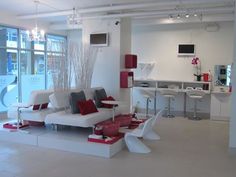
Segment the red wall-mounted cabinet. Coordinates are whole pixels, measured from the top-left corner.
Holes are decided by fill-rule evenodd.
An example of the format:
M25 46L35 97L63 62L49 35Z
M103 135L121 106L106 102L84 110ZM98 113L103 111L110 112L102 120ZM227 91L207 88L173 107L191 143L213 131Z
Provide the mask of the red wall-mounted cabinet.
M123 88L129 88L133 86L133 76L134 76L133 72L127 71L122 71L120 74L120 87Z
M125 56L125 68L137 68L137 55L127 54Z

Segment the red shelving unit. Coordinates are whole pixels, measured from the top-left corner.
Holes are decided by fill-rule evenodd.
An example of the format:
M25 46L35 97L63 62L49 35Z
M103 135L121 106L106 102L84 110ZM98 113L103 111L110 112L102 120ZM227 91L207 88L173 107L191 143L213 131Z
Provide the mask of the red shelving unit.
M137 55L130 54L126 54L125 57L125 68L131 68L129 69L133 68L137 68Z
M120 87L123 88L129 88L133 86L133 76L134 76L133 72L127 71L121 71L120 76Z

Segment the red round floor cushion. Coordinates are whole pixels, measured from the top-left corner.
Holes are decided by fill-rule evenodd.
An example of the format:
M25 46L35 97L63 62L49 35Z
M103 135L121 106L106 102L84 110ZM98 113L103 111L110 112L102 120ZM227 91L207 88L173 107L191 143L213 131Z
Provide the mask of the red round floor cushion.
M119 130L120 124L119 122L112 122L112 123L104 125L103 126L103 135L105 136L114 137L112 136L117 136L119 134Z
M125 127L130 125L132 120L132 115L128 114L124 115L126 114L122 115L119 115L115 117L115 122L119 122L120 123L120 127Z

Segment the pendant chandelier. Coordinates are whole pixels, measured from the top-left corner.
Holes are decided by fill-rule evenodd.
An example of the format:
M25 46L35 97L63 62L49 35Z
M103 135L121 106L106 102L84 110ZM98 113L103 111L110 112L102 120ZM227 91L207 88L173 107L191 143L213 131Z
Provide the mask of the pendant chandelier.
M79 15L75 7L73 9L73 14L72 14L68 16L67 17L67 24L70 25L80 25L82 22L80 18L81 18L80 15L80 13Z
M35 22L35 26L31 31L27 30L26 32L28 41L37 41L35 42L45 41L45 31L43 30L39 30L37 21L38 19L38 6L40 2L39 0L35 0L34 2L35 4L35 13L36 11L35 15L36 13Z

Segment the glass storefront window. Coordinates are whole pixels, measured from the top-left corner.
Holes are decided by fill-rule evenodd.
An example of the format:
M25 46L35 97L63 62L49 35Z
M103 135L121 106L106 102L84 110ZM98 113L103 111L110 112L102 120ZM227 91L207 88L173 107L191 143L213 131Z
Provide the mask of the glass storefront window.
M45 64L44 52L29 51L23 50L20 54L20 64L21 68L20 72L21 78L21 92L22 100L23 102L27 102L29 98L31 91L36 90L45 89L45 69L44 62Z
M8 108L10 104L11 104L18 101L18 77L17 58L17 50L11 50L3 48L0 48L0 112L8 111L7 110Z
M66 38L61 36L49 35L47 37L47 51L56 52L65 52L66 46Z
M20 30L20 48L23 49L31 49L31 41L28 41L27 38L27 34L25 30Z
M18 47L18 30L14 28L4 27L0 26L0 47L16 48Z
M52 35L47 35L46 41L40 42L28 41L27 33L26 30L2 26L0 26L0 112L6 112L10 104L20 101L21 102L27 102L30 94L32 90L36 90L48 88L53 86L52 77L52 72L59 72L57 67L56 71L50 63L55 62L55 61L60 63L65 56L66 46L66 38L62 36ZM51 50L48 52L49 48ZM52 55L48 53L53 53Z

